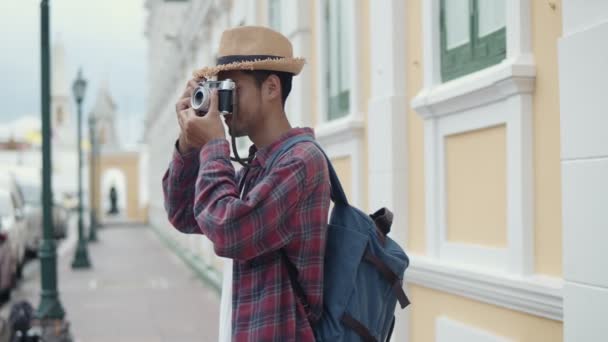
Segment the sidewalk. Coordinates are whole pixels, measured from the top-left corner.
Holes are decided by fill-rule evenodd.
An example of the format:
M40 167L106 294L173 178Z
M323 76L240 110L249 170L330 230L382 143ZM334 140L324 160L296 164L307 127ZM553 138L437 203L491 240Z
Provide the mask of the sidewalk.
M60 299L67 314L66 319L70 322L72 334L77 342L140 342L164 342L217 341L219 309L219 299L216 292L206 287L192 271L160 241L152 229L146 226L122 226L105 227L99 230L99 242L89 245L89 255L93 267L89 270L72 270L70 266L74 251L74 243L69 241L58 248L58 271ZM24 272L24 279L13 294L11 302L24 298L28 299L36 308L39 302L40 276L39 262L33 262ZM9 302L2 310L4 316L9 306Z

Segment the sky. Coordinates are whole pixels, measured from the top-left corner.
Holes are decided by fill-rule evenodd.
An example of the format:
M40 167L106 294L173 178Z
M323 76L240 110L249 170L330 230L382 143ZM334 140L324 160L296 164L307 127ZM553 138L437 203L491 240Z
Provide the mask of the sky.
M98 88L103 81L108 83L110 92L117 105L117 127L121 142L128 145L141 139L143 132L143 119L145 111L146 77L146 40L144 35L146 12L143 0L50 0L51 18L51 44L59 40L64 44L66 57L66 76L69 88L80 66L88 83L84 102L83 113L88 115L94 103ZM40 116L40 0L0 0L0 124L24 116Z

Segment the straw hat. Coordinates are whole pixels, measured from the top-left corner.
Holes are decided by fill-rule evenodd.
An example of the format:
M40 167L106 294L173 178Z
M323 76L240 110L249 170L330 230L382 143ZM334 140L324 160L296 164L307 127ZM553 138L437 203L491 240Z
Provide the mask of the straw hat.
M305 63L304 58L293 57L293 52L292 45L288 39L280 33L265 27L253 26L242 26L224 31L221 38L216 66L207 67L197 70L193 73L196 78L216 76L220 71L239 70L265 70L285 72L291 73L295 75L299 74Z

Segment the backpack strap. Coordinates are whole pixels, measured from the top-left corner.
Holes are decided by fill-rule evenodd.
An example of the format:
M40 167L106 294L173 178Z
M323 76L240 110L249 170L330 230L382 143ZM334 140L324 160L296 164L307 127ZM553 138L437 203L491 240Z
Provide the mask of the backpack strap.
M302 305L305 311L307 318L312 326L317 320L312 316L312 312L304 290L301 286L298 280L298 271L296 267L289 259L286 253L284 248L280 248L280 254L286 266L291 284L294 291L294 293Z
M394 315L389 329L389 331L387 337L386 342L390 342L390 340L392 336L394 330L395 322L395 317Z
M361 322L357 320L347 313L343 313L345 314L341 317L341 322L352 330L363 339L364 342L377 342L377 340L365 326Z
M300 135L288 139L279 149L270 156L265 167L269 173L279 157L285 153L294 146L301 142L310 142L316 145L323 154L327 163L330 177L331 191L331 199L336 203L349 204L340 182L331 162L323 150L314 139L307 135ZM316 321L312 314L308 300L304 290L298 280L298 271L296 266L289 259L284 248L280 248L279 252L281 257L286 266L291 285L295 295L302 305L305 311L310 324L313 325Z
M306 141L314 143L324 155L329 169L331 188L331 198L333 202L348 205L347 199L340 182L331 162L319 144L309 136L300 135L288 139L268 160L266 168L269 172L278 158L296 144ZM380 272L390 283L401 306L403 308L409 305L409 301L402 288L400 280L396 274L377 257L367 250L364 259L374 265ZM306 295L298 280L298 272L297 268L289 259L284 248L280 248L279 252L287 268L290 281L294 293L302 305L309 321L312 326L316 321L312 315ZM342 323L354 331L366 342L377 342L376 339L362 323L346 313L341 318ZM385 236L390 230L393 215L388 209L382 209L370 216L375 223ZM389 342L394 328L395 320L394 316L386 342Z
M372 253L370 251L368 247L364 255L364 260L370 263L382 274L386 281L390 284L393 291L396 297L400 304L402 309L408 306L410 302L403 290L401 281L397 274L394 273L382 260Z
M329 172L331 187L331 198L334 203L338 203L348 205L348 201L344 191L337 175L330 160L321 147L313 138L307 135L299 135L290 138L275 152L269 157L265 166L266 172L270 172L275 163L281 155L282 155L295 145L301 142L310 142L316 145L318 149L322 152L327 162Z

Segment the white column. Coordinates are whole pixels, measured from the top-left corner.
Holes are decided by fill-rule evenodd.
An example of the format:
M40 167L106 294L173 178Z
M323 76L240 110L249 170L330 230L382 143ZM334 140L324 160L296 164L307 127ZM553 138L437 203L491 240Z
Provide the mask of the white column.
M605 321L608 311L608 257L606 246L608 239L608 212L605 207L608 202L608 135L605 130L608 126L606 87L608 76L608 47L605 43L608 35L608 2L601 0L590 0L583 3L577 0L563 0L563 35L559 43L559 56L561 136L563 226L564 294L564 342L604 340L608 334L608 326Z
M312 43L311 38L311 29L312 25L310 15L312 2L308 1L290 1L281 3L281 9L283 34L287 36L292 43L294 56L304 58L310 63L312 55L311 52ZM291 122L292 126L296 126L307 127L312 126L312 67L307 63L300 74L294 78L292 90L287 102L286 110ZM289 21L284 19L289 17Z
M406 53L405 44L406 24L404 20L406 8L405 1L401 0L370 1L371 57L371 82L372 96L369 103L368 124L368 146L369 198L370 212L385 206L395 213L391 236L404 248L407 244L407 164L407 102L405 82L406 72ZM397 316L394 336L393 340L408 341L408 310L396 309Z

